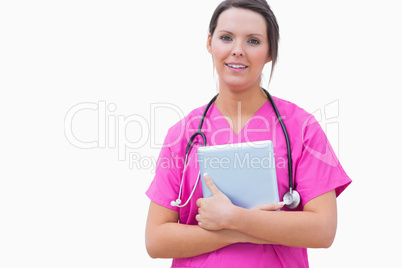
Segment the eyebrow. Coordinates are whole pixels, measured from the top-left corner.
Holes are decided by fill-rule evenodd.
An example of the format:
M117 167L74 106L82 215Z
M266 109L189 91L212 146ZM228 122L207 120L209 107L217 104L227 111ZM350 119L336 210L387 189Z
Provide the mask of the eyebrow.
M233 35L235 35L233 33L227 30L221 30L217 32L222 33L227 33ZM255 36L255 35L263 37L265 37L261 34L256 33L252 33L246 36Z

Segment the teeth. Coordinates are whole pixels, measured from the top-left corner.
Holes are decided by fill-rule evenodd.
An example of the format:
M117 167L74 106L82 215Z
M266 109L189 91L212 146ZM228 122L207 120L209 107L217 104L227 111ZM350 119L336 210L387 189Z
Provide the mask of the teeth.
M232 68L241 69L239 68L244 69L248 67L246 66L240 65L236 65L226 64L228 66Z

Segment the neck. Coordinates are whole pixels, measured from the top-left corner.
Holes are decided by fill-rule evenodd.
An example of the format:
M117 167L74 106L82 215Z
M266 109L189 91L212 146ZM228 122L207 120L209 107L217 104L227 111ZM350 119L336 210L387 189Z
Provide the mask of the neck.
M261 88L258 82L258 85L254 87L250 87L249 89L239 91L230 89L226 87L220 86L220 91L215 103L216 106L224 116L228 117L227 120L233 131L238 134L248 121L260 108L267 100L267 98L265 94Z
M215 103L220 110L223 114L232 117L239 117L237 116L246 117L250 117L267 101L267 97L261 88L258 83L258 85L250 88L246 90L235 91L223 86L220 86L219 94Z

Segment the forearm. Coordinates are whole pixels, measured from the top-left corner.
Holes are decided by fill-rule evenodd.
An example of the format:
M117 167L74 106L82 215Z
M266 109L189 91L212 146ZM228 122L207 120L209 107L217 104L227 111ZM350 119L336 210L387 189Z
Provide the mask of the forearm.
M261 239L272 241L273 243L295 247L325 248L331 245L335 236L337 222L335 192L330 192L312 201L306 206L304 211L262 211L248 210L241 208L236 208L230 228Z
M188 225L176 223L164 223L156 228L147 240L147 248L151 257L158 258L182 258L191 257L214 251L233 243L242 242L253 239L262 243L264 241L257 239L255 239L246 235L233 230L229 230L225 229L217 231L208 231L196 225Z
M247 242L261 244L267 244L271 243L233 230L224 229L217 231L208 231L196 225L188 225L176 223L164 223L153 230L152 234L147 235L147 249L150 256L154 258L182 258L191 257L214 251L231 244L241 242Z
M230 230L223 231L211 231L205 230L195 225L187 225L176 223L164 223L155 228L151 234L147 235L147 249L150 256L156 258L182 258L191 257L213 251L235 242L234 238L229 235Z
M324 221L317 215L313 212L307 212L303 211L297 212L290 211L288 212L254 211L242 209L239 213L238 218L239 220L231 228L261 239L272 241L276 244L278 244L295 247L322 248L329 247L332 243L335 233L331 230L336 230L331 224Z

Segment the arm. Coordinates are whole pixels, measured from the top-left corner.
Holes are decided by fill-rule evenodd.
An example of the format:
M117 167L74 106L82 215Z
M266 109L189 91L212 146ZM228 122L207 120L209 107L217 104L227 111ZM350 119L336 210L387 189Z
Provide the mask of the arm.
M203 198L196 201L199 208L199 215L196 216L200 226L209 230L217 230L225 228L242 232L260 239L271 241L276 244L298 247L327 248L332 244L335 236L337 224L337 217L336 198L334 190L317 197L306 203L302 211L273 211L249 210L237 207L225 201L224 196L214 184L211 179L204 179L213 194L211 198Z
M210 231L202 228L196 225L187 225L178 223L178 212L172 210L151 202L149 209L148 217L146 227L146 247L149 255L153 258L183 258L195 256L214 251L218 249L237 242L249 242L254 243L267 244L268 242L241 233L237 231L225 229L225 230Z
M271 211L253 211L240 208L236 208L233 218L233 222L229 226L230 229L238 230L247 234L263 239L269 240L279 244L296 247L323 248L327 248L331 246L335 236L337 225L337 215L335 191L334 190L315 198L310 201L304 206L303 211L281 211L277 212Z

